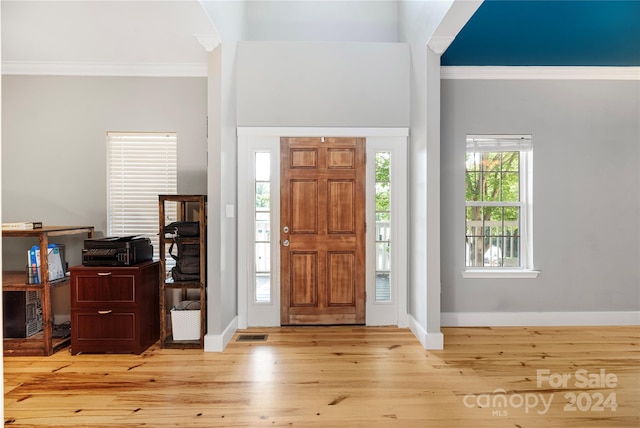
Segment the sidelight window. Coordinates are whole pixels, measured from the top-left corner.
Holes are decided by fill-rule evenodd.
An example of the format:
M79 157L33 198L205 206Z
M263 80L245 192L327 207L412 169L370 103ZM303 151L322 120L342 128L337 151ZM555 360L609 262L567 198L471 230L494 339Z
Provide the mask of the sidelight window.
M390 152L376 152L375 159L375 185L376 193L375 197L376 239L376 293L375 298L376 302L387 302L391 300L391 288L390 284L391 266L391 217L390 200L391 196L390 177Z
M254 218L255 275L254 284L254 301L258 303L267 303L271 302L271 170L271 153L267 152L255 152L255 188L254 199L255 203Z

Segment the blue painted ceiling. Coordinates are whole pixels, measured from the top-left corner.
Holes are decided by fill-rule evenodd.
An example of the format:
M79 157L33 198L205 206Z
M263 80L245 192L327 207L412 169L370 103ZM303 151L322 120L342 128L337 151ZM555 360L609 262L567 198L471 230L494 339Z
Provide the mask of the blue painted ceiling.
M640 0L534 0L485 0L442 56L442 65L449 66L640 66Z

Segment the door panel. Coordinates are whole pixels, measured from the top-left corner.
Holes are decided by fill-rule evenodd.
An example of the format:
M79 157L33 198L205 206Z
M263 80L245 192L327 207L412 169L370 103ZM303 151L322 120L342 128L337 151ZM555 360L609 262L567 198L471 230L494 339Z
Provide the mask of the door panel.
M298 307L305 306L317 306L317 284L318 262L318 257L317 253L310 253L294 252L291 256L291 276L292 280L291 305Z
M355 167L355 150L351 149L328 149L328 169L339 168L348 168L350 169Z
M365 140L361 138L281 138L281 325L318 324L364 324L365 317Z
M291 153L291 169L306 168L315 168L317 165L318 155L318 151L312 148L308 149L302 148L293 149L292 147Z
M292 234L317 234L318 230L318 211L317 204L318 196L317 181L309 181L291 180L290 186L291 190L290 194L292 211L291 212L291 219L289 227Z
M328 257L329 261L328 266L330 289L330 295L329 306L351 305L355 305L355 295L356 291L354 274L355 268L355 256L354 252L346 253L329 252Z
M344 181L328 180L328 234L355 234L356 215L355 204L355 183L352 181Z

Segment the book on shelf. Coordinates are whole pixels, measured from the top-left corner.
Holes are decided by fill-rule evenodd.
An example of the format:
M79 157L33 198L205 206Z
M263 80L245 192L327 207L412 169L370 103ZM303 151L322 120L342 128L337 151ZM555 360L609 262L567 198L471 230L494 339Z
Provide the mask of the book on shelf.
M9 223L2 223L2 230L26 230L39 229L43 227L42 222L11 222Z
M65 278L66 263L64 255L64 245L52 244L48 244L48 262L49 282L55 281ZM29 271L28 276L28 283L33 284L41 284L41 275L40 248L37 244L27 250L28 266Z

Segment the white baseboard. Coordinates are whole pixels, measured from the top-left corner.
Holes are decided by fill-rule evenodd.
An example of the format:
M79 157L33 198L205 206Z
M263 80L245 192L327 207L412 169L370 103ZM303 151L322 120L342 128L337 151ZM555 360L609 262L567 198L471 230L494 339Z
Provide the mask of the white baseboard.
M441 317L441 327L486 326L602 326L625 325L640 325L640 311L598 311L594 312L462 312L450 313L442 312Z
M430 333L427 333L424 348L428 350L440 350L444 349L444 337L443 333L439 332L435 333L434 332Z
M238 317L236 316L229 324L224 330L221 334L206 334L204 338L204 352L223 352L225 348L231 340L233 336L238 329Z
M410 315L408 315L408 327L413 333L423 347L428 350L442 350L444 346L444 335L440 332L433 332L429 333Z

